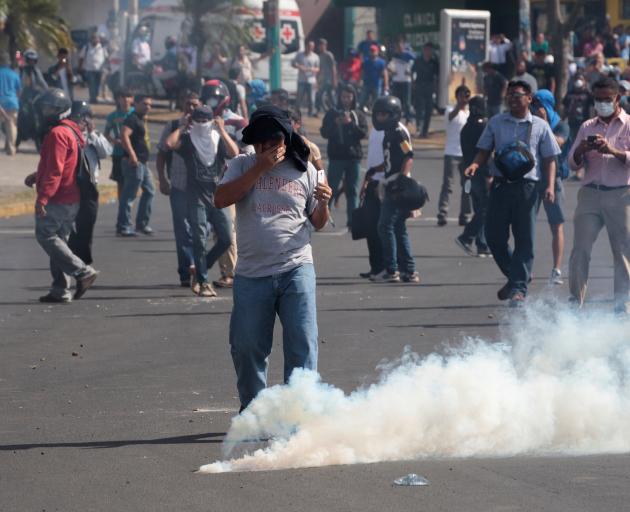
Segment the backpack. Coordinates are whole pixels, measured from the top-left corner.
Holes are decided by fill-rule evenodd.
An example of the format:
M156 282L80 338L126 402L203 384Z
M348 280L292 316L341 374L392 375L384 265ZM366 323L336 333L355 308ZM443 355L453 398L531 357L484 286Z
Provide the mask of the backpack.
M96 190L97 184L98 171L100 167L100 160L96 149L93 144L89 143L82 145L81 140L77 132L71 127L66 125L72 132L77 142L78 150L78 155L76 173L76 178L82 198L92 194Z

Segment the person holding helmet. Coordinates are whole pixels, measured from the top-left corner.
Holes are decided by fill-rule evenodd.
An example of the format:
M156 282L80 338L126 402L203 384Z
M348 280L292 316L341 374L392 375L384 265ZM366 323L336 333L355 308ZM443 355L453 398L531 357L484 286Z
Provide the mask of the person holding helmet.
M68 244L73 253L78 256L87 264L92 264L93 260L92 253L92 243L94 226L97 218L99 194L95 183L82 181L80 185L81 200L78 213L75 222L75 229L70 236ZM89 104L84 101L73 101L69 119L78 125L85 140L84 154L96 164L96 179L100 170L100 160L111 155L113 150L112 146L104 135L95 129L93 118L93 113Z
M196 280L192 284L193 293L201 297L214 297L216 293L208 281L208 270L231 245L233 232L232 221L228 211L217 208L214 203L214 197L218 182L223 174L226 160L235 157L239 152L237 144L228 134L222 117L216 115L212 108L206 105L196 108L186 119L185 124L172 132L167 139L165 145L170 150L176 151L184 160L187 170L187 181L186 188L189 220L191 229L193 253L196 270L195 274ZM206 250L208 232L207 224L211 224L218 240L210 251Z
M35 105L39 128L44 135L39 163L35 177L37 196L35 207L35 232L38 243L50 257L50 266L53 282L48 294L39 298L41 302L63 303L71 300L69 275L76 279L76 288L73 299L79 299L92 286L98 274L96 270L84 262L72 252L67 243L80 205L80 193L76 175L79 153L79 145L84 146L85 140L77 123L69 118L72 102L61 89L49 89L36 98Z
M374 129L384 131L383 146L383 163L375 168L379 172L383 172L383 177L379 185L379 195L382 201L377 229L382 244L385 269L377 275L371 275L370 280L377 282L388 282L393 283L401 281L415 283L420 283L419 273L415 271L415 262L411 253L411 249L405 223L411 212L396 205L388 194L387 185L395 180L401 174L410 176L413 164L413 152L410 134L401 122L402 108L400 100L394 96L381 96L375 102L373 106L372 118Z
M229 108L231 101L231 96L227 86L222 80L214 79L205 82L201 92L201 102L212 109L215 117L219 117L223 119L227 133L240 145L242 141L242 132L248 122Z

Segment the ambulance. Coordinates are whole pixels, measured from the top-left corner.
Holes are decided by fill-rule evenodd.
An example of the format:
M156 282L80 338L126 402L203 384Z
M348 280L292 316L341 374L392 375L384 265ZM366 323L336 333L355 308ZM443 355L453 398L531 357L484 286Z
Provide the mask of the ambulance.
M169 36L174 36L180 41L185 39L190 32L191 22L186 16L178 0L156 0L143 10L138 25L148 27L151 34L150 42L153 61L159 60L165 53L164 40ZM297 89L297 71L291 64L296 54L304 49L304 35L299 6L295 0L279 0L282 87L291 93L295 93ZM268 83L269 77L269 58L259 59L266 49L266 33L263 20L263 0L244 0L236 7L228 8L234 23L243 27L249 35L249 46L253 63L253 78L259 78ZM223 9L207 15L225 16L228 10ZM228 51L233 52L231 47ZM204 54L203 59L207 58Z

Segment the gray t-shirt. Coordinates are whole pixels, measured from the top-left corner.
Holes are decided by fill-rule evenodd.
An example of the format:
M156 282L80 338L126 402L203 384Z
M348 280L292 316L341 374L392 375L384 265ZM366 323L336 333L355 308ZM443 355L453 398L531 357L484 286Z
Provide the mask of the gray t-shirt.
M320 58L316 53L312 52L308 55L303 52L299 52L294 59L295 63L305 66L307 68L306 72L300 69L298 72L298 83L309 83L313 84L316 83L316 73L311 70L319 69L320 63Z
M236 204L237 261L236 274L247 277L265 277L291 270L305 263L312 263L312 251L310 241L313 228L309 219L318 203L313 196L317 182L317 172L314 166L309 162L307 172L299 172L291 161L285 160L261 176L247 195ZM255 163L256 155L239 155L230 161L221 184L233 181L248 171Z

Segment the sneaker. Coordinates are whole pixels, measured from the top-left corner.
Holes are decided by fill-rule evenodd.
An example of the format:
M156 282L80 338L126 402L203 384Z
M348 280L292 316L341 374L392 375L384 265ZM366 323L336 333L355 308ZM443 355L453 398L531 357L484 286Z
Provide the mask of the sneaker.
M93 271L93 273L81 279L76 279L76 287L74 296L74 300L80 299L85 293L93 284L97 277L100 271Z
M139 228L136 230L146 235L150 236L154 234L154 233L153 229L149 226L144 226L146 227Z
M579 299L573 296L570 296L568 300L569 306L569 308L573 310L577 310L581 309L583 305L581 304Z
M520 292L516 292L510 297L509 306L511 308L519 308L524 306L525 302L525 295Z
M446 226L448 222L446 218L442 217L438 217L437 222L437 226L440 227Z
M191 289L193 293L193 294L198 295L200 294L201 284L199 283L196 280L192 282Z
M366 279L370 279L374 274L371 272L363 272L359 274L359 277Z
M397 271L393 273L389 273L386 269L380 273L370 277L370 280L374 282L380 282L395 283L401 281L400 275L401 274Z
M477 248L477 256L481 258L492 258L493 256L491 252L488 248L482 249Z
M214 283L212 283L215 287L222 288L233 288L233 281L234 281L232 277L224 276L223 276L218 280L212 282Z
M465 227L469 222L469 220L465 218L459 218L458 222L459 226Z
M467 243L461 236L457 236L455 240L456 245L462 249L465 253L471 256L474 256L474 252L472 243Z
M130 230L117 230L116 232L116 236L119 237L136 237L137 235L138 234L134 231Z
M420 277L418 272L415 272L411 273L403 273L401 276L402 281L408 283L420 283Z
M557 268L553 268L548 282L551 285L562 285L564 282L562 278L561 270Z
M510 282L507 282L502 288L498 290L497 295L497 296L500 301L504 301L509 299L511 294L512 288Z
M200 285L200 290L198 294L201 297L216 297L217 295L216 291L215 291L209 283L204 283Z
M50 293L47 294L47 295L39 297L39 302L46 303L67 303L71 302L71 298L69 297L59 297L55 296Z

